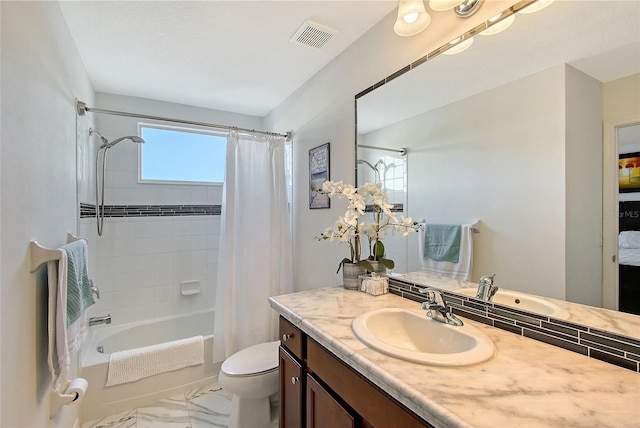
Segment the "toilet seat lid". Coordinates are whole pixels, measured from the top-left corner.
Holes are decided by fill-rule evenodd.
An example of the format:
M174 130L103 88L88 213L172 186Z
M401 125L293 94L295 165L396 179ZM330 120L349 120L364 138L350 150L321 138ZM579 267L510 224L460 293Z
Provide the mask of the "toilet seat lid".
M235 353L225 360L222 365L221 369L225 374L233 376L244 376L271 371L278 367L278 348L281 341L274 341L251 346Z

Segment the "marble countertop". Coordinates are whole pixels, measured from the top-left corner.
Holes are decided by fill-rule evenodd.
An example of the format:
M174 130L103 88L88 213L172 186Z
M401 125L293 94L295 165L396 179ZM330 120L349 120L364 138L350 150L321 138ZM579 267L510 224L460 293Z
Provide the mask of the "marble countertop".
M521 427L525 428L574 427L640 427L640 375L621 368L540 342L465 319L462 319L487 334L496 345L496 355L489 361L476 365L456 368L429 366L408 362L387 356L367 347L354 336L350 326L354 317L368 310L389 307L420 309L419 304L395 295L370 296L364 293L333 287L278 296L269 299L271 306L287 319L390 395L438 428L453 427Z

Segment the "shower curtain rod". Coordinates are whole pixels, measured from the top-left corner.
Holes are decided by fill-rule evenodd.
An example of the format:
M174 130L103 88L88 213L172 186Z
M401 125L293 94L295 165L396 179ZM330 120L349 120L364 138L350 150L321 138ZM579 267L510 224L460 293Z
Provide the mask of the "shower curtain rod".
M164 121L190 125L226 130L230 131L235 130L248 133L257 133L272 136L279 136L284 137L288 141L292 141L292 131L289 131L284 134L272 132L261 131L224 125L220 125L203 122L191 121L187 120L163 117L126 112L111 110L100 109L86 106L87 105L78 99L76 107L78 115L85 116L87 112L106 114L129 117L144 119Z
M407 153L407 148L394 149L381 147L364 145L357 145L358 148L376 149L377 150L388 151L395 152L404 157Z

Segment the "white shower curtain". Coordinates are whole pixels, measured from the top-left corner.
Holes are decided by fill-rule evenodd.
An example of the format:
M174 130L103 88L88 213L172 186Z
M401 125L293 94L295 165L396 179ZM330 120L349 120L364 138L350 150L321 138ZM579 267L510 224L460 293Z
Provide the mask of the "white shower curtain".
M291 242L285 170L285 141L283 137L247 136L232 132L227 141L226 169L223 194L216 294L214 337L214 361L221 361L232 354L251 345L278 339L277 313L270 308L267 297L293 292L291 257Z

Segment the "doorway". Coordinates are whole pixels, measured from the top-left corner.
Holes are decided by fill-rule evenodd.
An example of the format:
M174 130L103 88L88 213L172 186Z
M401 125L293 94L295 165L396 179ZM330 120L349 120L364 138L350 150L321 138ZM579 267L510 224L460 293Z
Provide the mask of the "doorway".
M640 304L640 296L630 296L628 283L637 281L640 276L640 248L627 248L636 246L631 239L636 231L640 232L640 116L614 125L605 123L604 165L603 170L605 182L603 200L604 204L603 223L603 307L615 310L633 311L635 306ZM625 232L622 237L622 249L620 238L620 231ZM622 190L622 183L627 184L627 188ZM621 296L624 302L620 306Z

